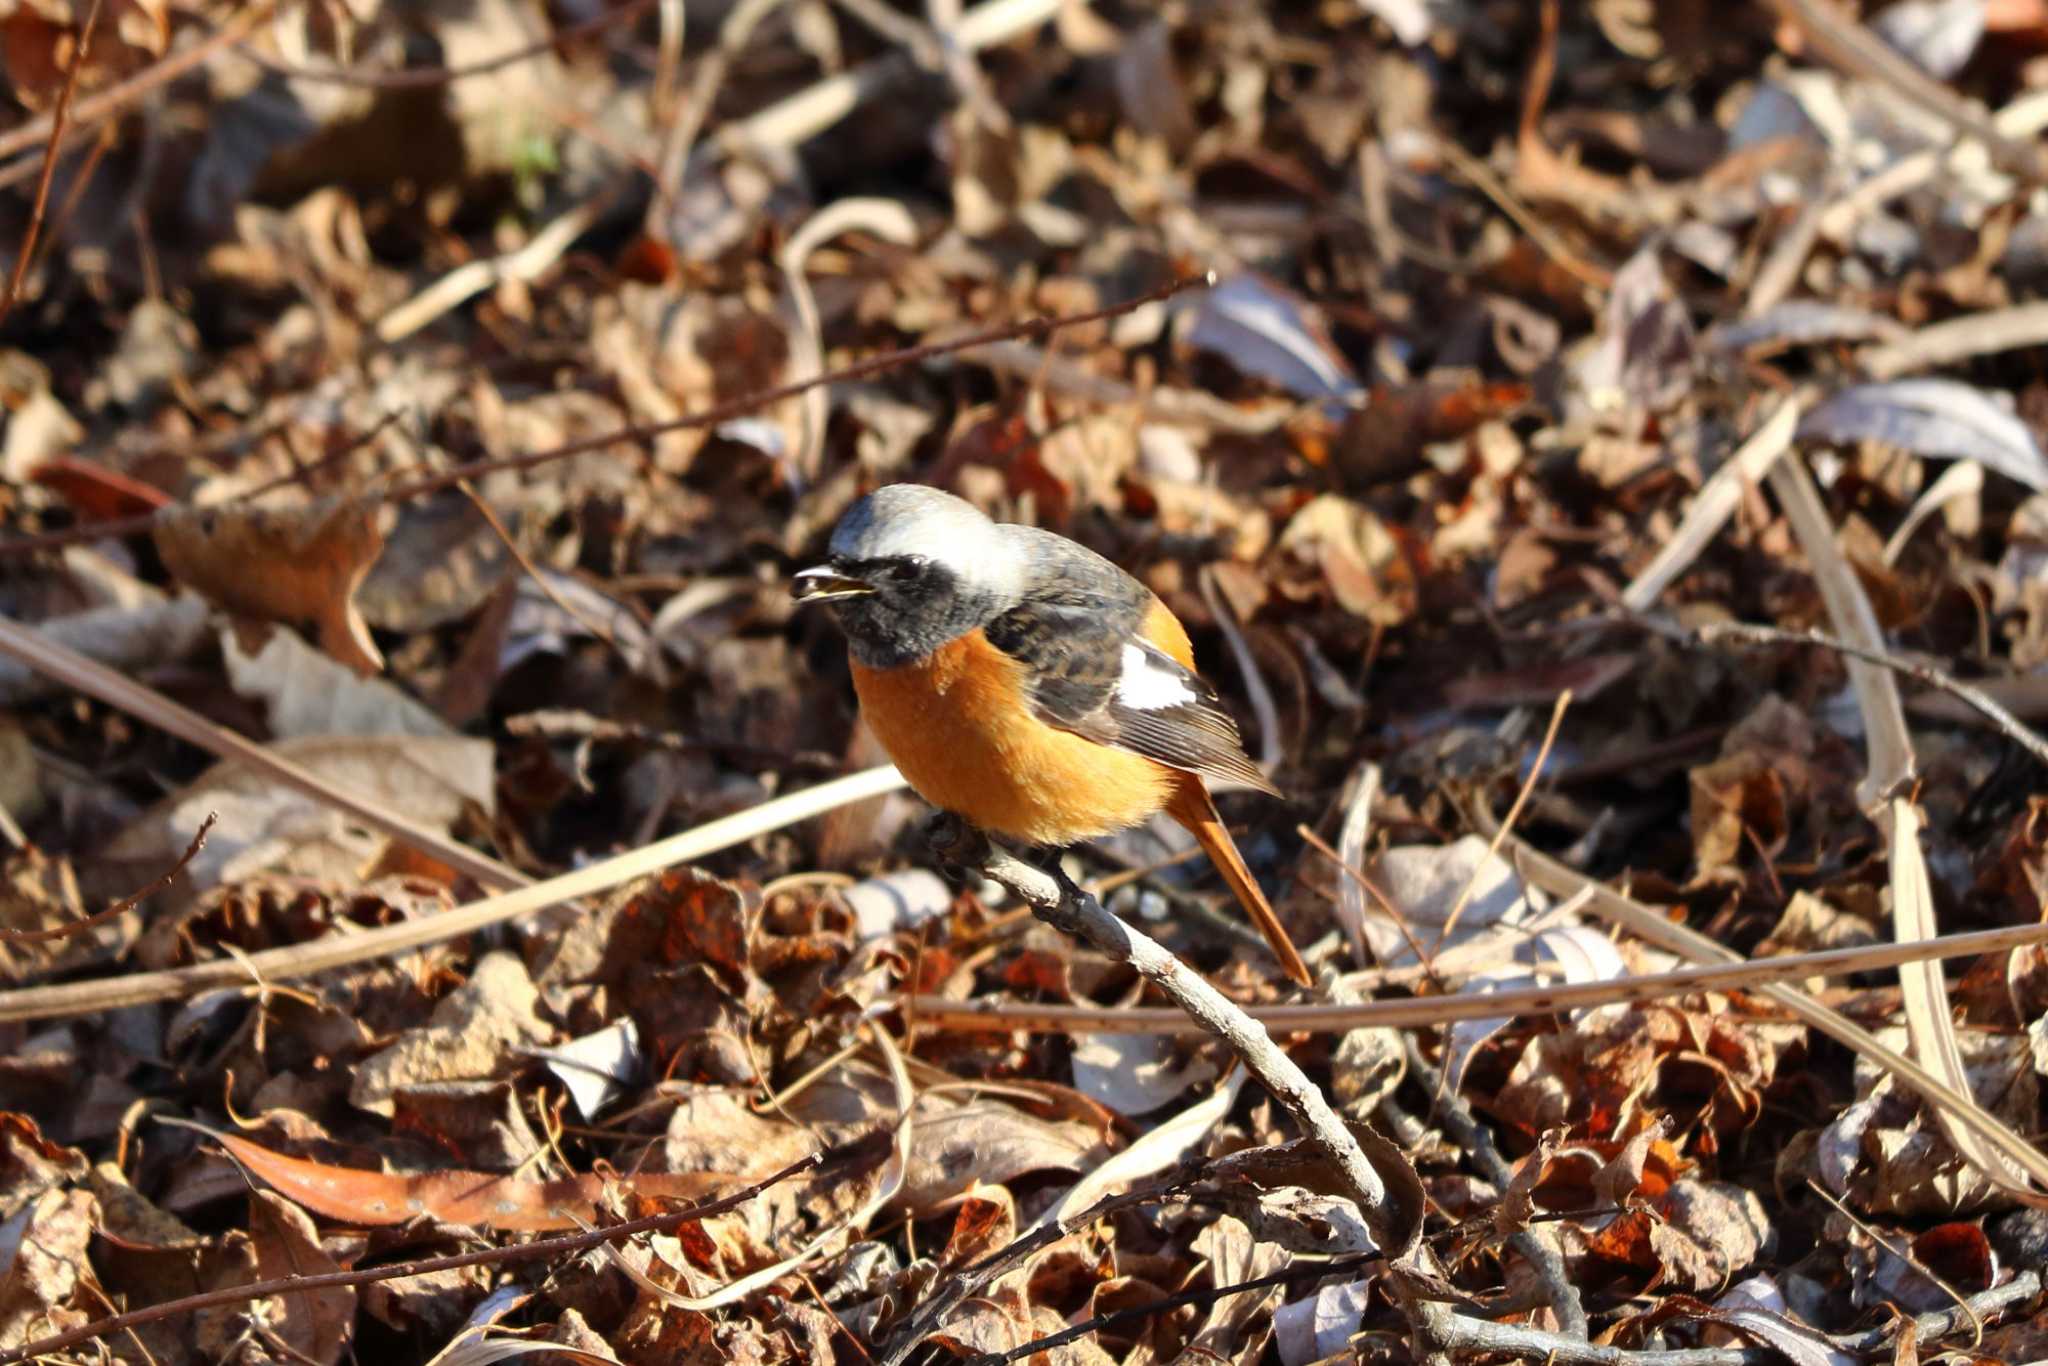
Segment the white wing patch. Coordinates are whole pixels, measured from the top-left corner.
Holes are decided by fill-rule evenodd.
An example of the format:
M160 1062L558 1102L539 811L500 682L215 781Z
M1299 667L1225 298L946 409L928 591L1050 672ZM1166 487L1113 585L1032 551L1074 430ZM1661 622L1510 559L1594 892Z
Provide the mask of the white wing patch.
M1122 650L1122 668L1116 689L1117 700L1130 709L1142 711L1164 710L1197 701L1197 694L1169 664L1153 657L1137 643L1126 643Z

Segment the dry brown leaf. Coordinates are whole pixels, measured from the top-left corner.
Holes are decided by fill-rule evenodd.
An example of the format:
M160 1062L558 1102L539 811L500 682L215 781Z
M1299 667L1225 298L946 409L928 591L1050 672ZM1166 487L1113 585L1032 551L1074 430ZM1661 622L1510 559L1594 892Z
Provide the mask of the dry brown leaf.
M428 1026L407 1033L389 1047L355 1066L350 1102L375 1114L392 1115L394 1093L407 1087L439 1081L491 1079L525 1050L554 1042L554 1030L538 1017L538 992L519 957L502 950L485 955L472 970L468 981L439 1003Z
M252 1193L251 1222L255 1278L262 1280L323 1275L343 1270L323 1248L313 1223L305 1211L269 1190ZM328 1366L340 1359L352 1343L358 1289L343 1285L278 1297L265 1317L269 1327L299 1360Z
M155 543L167 567L176 578L232 614L265 622L312 625L323 649L364 676L380 671L384 664L353 598L383 548L381 496L373 494L359 497L331 497L288 509L244 504L220 507L179 506L162 514L154 530Z
M195 890L278 866L351 881L376 857L386 840L361 831L346 816L232 760L212 767L191 785L157 802L102 851L102 857L132 887L175 863L208 813L219 813L221 822L202 851L185 868L186 885ZM492 744L467 737L390 735L322 737L279 742L273 751L419 825L445 833L472 808L488 814L495 802Z
M449 1170L407 1176L338 1166L280 1154L239 1136L190 1125L220 1144L252 1174L289 1199L315 1213L352 1225L398 1225L422 1218L453 1224L515 1232L554 1232L589 1226L617 1186L617 1178L588 1175L553 1181L523 1180L486 1172ZM649 1200L699 1201L746 1183L746 1177L710 1171L677 1174L641 1173L631 1179L631 1190Z
M23 1221L6 1274L0 1277L0 1348L15 1347L49 1333L78 1326L99 1311L101 1301L86 1289L94 1280L88 1250L98 1216L98 1204L88 1192L78 1189L45 1191L21 1217Z
M58 101L79 51L89 5L72 5L62 0L12 0L0 5L0 60L14 97L35 111L47 110ZM78 83L82 91L91 91L128 74L164 52L169 38L169 14L163 0L103 0Z
M89 1167L86 1155L78 1150L49 1141L31 1116L16 1112L0 1110L0 1221L11 1219L27 1204L49 1191L81 1179Z

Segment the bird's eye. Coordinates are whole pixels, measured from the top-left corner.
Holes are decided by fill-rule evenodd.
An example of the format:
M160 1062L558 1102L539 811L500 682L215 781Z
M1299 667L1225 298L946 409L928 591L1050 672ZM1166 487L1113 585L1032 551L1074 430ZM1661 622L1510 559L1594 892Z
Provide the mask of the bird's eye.
M913 560L899 560L888 566L887 577L891 583L899 585L913 584L923 577L924 567L921 562Z

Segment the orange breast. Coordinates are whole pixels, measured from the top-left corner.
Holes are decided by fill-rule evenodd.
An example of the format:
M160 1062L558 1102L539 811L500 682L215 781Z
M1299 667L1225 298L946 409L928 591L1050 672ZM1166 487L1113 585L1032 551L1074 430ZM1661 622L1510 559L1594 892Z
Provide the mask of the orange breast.
M1138 824L1163 808L1181 775L1156 762L1049 727L1032 715L1022 687L1023 665L991 646L979 630L942 647L917 665L874 671L854 662L851 670L866 721L912 787L926 800L990 833L1033 844L1067 845ZM1147 620L1147 634L1172 653L1170 639L1158 639L1156 622Z

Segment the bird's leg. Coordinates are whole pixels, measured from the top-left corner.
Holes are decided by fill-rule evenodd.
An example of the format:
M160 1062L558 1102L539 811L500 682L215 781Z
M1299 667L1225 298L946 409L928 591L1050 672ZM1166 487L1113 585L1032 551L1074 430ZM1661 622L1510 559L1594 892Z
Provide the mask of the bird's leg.
M939 873L950 882L962 885L979 885L984 876L980 870L988 854L987 839L953 812L937 811L926 825L925 838Z
M1063 860L1064 848L1050 847L1039 851L1042 860L1040 864L1055 881L1064 900L1077 903L1085 894L1080 886L1073 881L1065 869Z
M991 874L991 865L1027 866L1050 878L1058 898L1050 904L1026 897L1040 919L1070 933L1080 933L1079 907L1087 897L1065 872L1060 859L1061 849L1035 850L1037 857L1028 861L1000 845L953 813L939 812L926 824L925 835L936 868L950 880L976 886L991 876L1008 881L998 874Z

